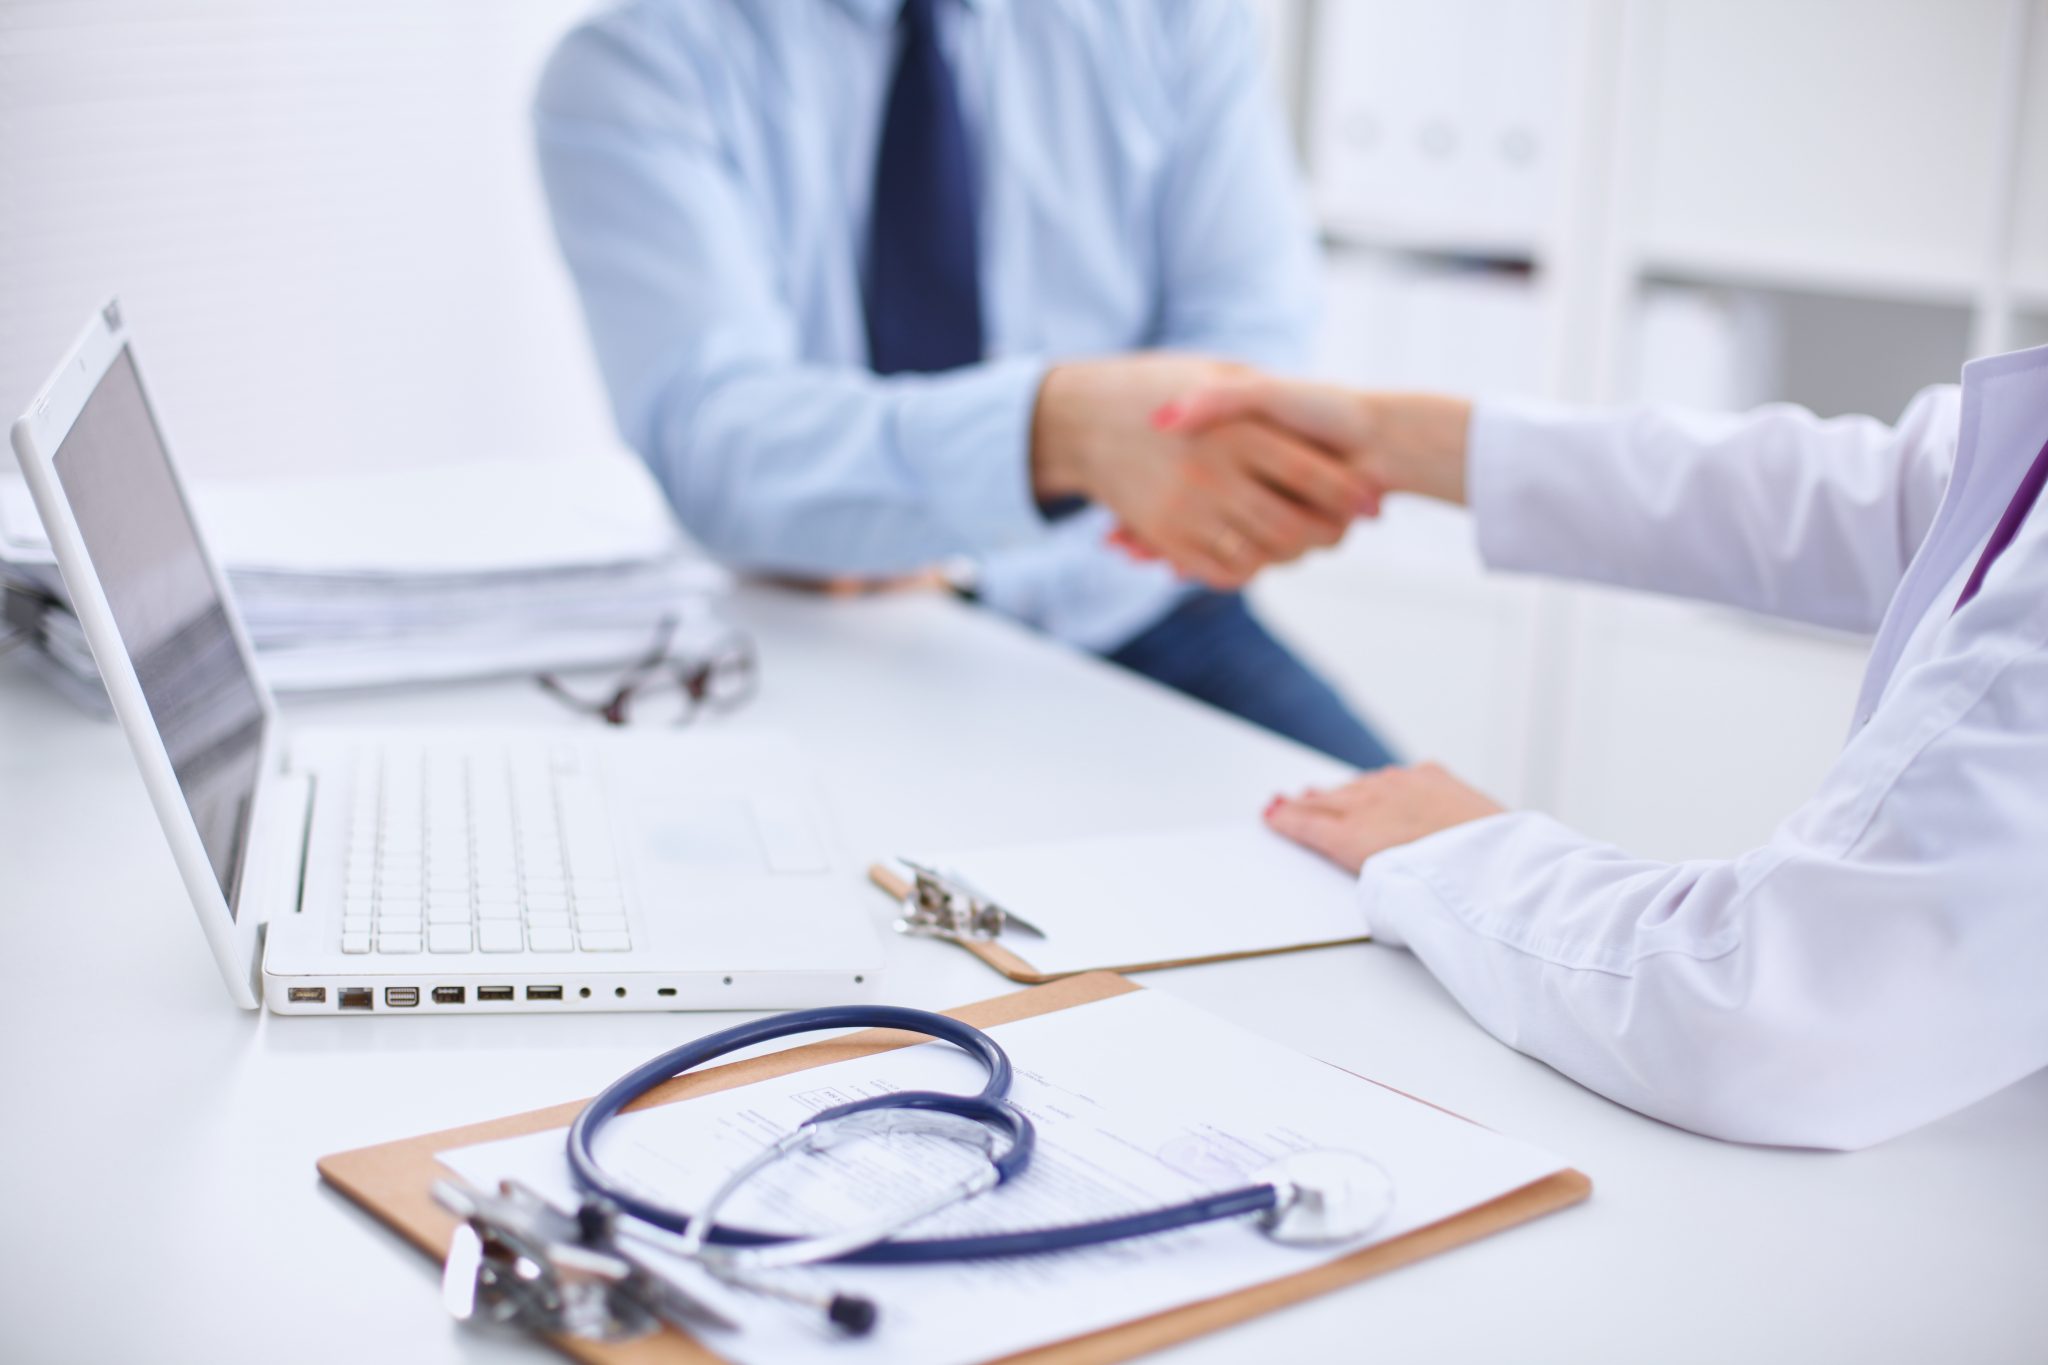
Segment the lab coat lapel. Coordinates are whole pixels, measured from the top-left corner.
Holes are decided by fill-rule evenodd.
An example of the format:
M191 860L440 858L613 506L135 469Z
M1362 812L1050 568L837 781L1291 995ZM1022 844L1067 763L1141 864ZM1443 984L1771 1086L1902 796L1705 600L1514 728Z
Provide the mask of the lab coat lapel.
M1917 626L1931 611L1947 615L1955 604L1942 594L1971 554L1976 553L2005 509L2025 469L2048 438L2048 346L1970 361L1963 369L1958 443L1950 483L1930 530L1907 569L1875 639L1855 713L1855 728L1859 730L1876 710Z

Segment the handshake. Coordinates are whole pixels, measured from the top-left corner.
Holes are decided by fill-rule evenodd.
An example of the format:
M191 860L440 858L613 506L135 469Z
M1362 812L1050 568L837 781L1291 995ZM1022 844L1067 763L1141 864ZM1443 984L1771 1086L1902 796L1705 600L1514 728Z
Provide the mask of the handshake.
M1034 493L1043 501L1080 495L1108 508L1119 520L1110 542L1136 558L1165 561L1183 576L1224 591L1242 587L1263 568L1339 542L1354 518L1376 516L1385 493L1407 492L1464 502L1466 436L1471 406L1462 399L1430 394L1364 392L1272 378L1239 366L1186 355L1147 353L1055 366L1043 379L1034 413L1031 456Z

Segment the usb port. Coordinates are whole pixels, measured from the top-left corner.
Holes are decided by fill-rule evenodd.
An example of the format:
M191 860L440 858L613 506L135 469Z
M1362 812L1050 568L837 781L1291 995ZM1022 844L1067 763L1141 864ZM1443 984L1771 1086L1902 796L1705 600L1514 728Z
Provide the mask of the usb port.
M491 1002L508 1002L513 1000L515 995L514 987L507 985L498 986L478 986L477 991L477 998L480 1003Z
M324 1003L327 998L327 988L323 986L295 986L288 988L287 996L289 1003Z
M525 988L525 998L530 1001L559 1001L563 999L564 991L561 985L530 985Z
M461 986L439 986L432 990L432 1002L438 1005L460 1005L466 1003L466 988Z
M420 991L418 987L386 987L384 991L384 1000L387 1007L416 1007L420 998Z
M339 989L339 1008L346 1010L368 1010L373 1008L373 989L366 987L345 987Z

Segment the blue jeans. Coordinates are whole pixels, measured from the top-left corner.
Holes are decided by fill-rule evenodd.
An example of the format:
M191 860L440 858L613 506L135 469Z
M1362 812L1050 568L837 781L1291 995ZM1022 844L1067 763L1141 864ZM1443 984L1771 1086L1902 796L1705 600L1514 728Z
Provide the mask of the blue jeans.
M1240 595L1203 590L1191 594L1163 619L1105 657L1111 661L1176 690L1365 770L1389 765L1394 757L1370 728L1352 712L1332 688L1278 642L1252 616Z

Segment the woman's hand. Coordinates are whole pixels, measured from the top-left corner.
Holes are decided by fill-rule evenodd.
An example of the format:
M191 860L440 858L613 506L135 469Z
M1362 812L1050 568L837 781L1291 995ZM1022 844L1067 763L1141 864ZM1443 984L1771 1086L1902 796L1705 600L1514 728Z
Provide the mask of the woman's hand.
M1294 798L1275 797L1263 813L1267 824L1275 831L1322 855L1355 876L1373 855L1455 826L1506 811L1503 806L1467 785L1433 762L1408 767L1382 769L1330 791L1311 789Z
M1466 459L1471 410L1470 400L1442 394L1367 391L1253 375L1226 377L1189 392L1153 413L1153 426L1168 433L1191 434L1219 423L1249 419L1276 427L1342 458L1380 492L1415 493L1462 505L1466 498Z
M1236 590L1269 564L1291 561L1312 548L1334 545L1363 506L1376 505L1377 493L1348 461L1274 423L1219 417L1179 432L1145 420L1166 399L1228 384L1245 370L1196 356L1149 352L1054 365L1043 378L1034 409L1031 445L1033 490L1043 502L1078 494L1113 511L1133 552L1168 561L1179 574L1219 590Z

